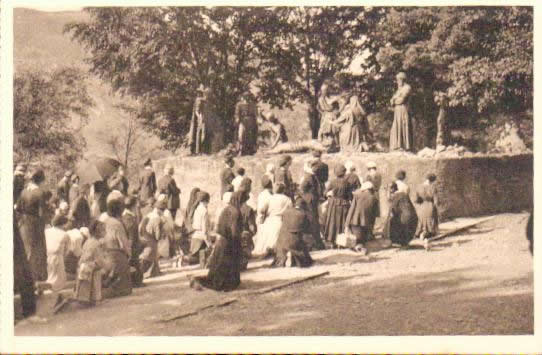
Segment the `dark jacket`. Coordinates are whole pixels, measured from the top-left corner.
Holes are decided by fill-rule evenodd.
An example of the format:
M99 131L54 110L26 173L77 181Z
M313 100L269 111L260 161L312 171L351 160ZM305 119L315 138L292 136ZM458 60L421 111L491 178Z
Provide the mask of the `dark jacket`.
M230 185L235 177L234 173L230 167L226 167L221 173L220 175L221 187L221 198L227 190L228 185Z
M367 190L363 191L358 191L353 194L353 199L346 218L346 225L362 226L367 228L372 231L378 212L378 205L377 200L374 194Z
M316 176L312 174L305 173L299 187L299 190L308 207L312 209L313 208L318 208L318 204L321 197L321 187L319 182Z
M69 201L69 197L70 183L66 178L62 178L58 184L57 187L57 197L61 200L63 200L67 202Z
M321 161L318 161L313 169L314 173L321 185L321 190L324 191L325 187L324 187L326 182L328 181L328 177L329 171L328 165Z
M345 176L346 180L348 184L348 199L352 201L354 191L355 191L361 187L361 184L358 176L354 173L350 173Z
M274 185L282 184L285 186L285 190L284 194L289 197L292 198L294 197L295 187L289 170L279 167L275 172L275 180Z
M166 194L168 197L168 209L178 209L180 206L180 200L179 195L181 191L177 186L175 181L171 175L165 175L159 180L158 185L158 189L161 194Z
M79 196L74 199L71 205L69 214L69 218L72 222L72 226L75 228L88 227L90 226L90 220L91 216L89 203L84 196Z
M128 181L125 176L122 176L117 173L116 173L112 175L108 181L108 186L110 190L117 190L121 192L125 195L127 194L129 185Z
M150 169L145 168L139 180L139 201L146 202L147 200L155 195L157 188L156 177L154 171Z
M25 184L25 180L23 175L17 174L15 174L13 180L13 203L16 204L20 196L20 195L24 188Z

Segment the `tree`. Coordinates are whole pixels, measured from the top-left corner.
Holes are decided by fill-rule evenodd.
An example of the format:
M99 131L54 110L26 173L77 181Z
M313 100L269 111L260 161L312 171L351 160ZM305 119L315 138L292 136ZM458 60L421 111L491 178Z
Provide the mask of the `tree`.
M375 64L375 49L372 34L379 20L386 13L383 8L361 7L277 7L269 10L270 14L262 24L266 34L256 41L262 54L262 61L265 65L261 75L260 95L274 106L290 106L294 102L301 102L309 104L308 115L313 138L317 137L321 119L316 108L321 85L327 80L335 81L339 75L344 83L360 80L346 74L353 60L361 55L366 54L362 66L368 73Z
M242 92L248 89L251 82L257 78L260 64L253 40L260 28L258 24L265 15L265 8L201 7L191 7L111 8L86 8L92 19L88 22L67 24L64 31L71 34L72 38L84 44L90 53L91 72L112 83L113 90L137 99L140 103L137 115L147 127L159 136L165 143L166 148L176 148L185 143L197 87L202 83L210 88L215 112L223 119L226 137L230 140L234 137L233 115L236 103Z
M14 160L22 163L39 162L45 166L56 168L54 172L58 175L63 174L63 169L71 165L80 157L85 146L85 141L80 132L82 128L88 121L88 109L93 103L87 91L85 74L74 68L61 68L48 73L29 71L15 73L14 84Z
M386 86L393 88L392 82L395 74L401 70L406 72L416 91L411 100L417 116L429 121L437 115L437 145L448 144L448 113L451 109L464 111L466 116L473 116L495 112L515 112L532 109L533 91L533 12L531 7L406 7L391 9L379 26L376 32L380 47L377 57Z

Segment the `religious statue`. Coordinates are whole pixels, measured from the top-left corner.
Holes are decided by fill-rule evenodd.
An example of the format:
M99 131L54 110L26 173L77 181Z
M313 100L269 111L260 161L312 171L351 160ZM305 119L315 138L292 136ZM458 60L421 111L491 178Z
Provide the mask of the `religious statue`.
M257 144L258 134L258 124L257 120L258 114L258 110L257 105L252 101L252 96L248 90L241 97L241 101L237 103L235 110L235 121L238 126L238 142L237 146L239 155L250 155L255 154L258 148Z
M410 85L406 83L406 74L402 72L399 72L396 77L398 89L397 90L389 102L394 109L394 120L391 128L389 144L390 151L399 150L412 151L414 142L412 123L408 111L408 100L411 89Z
M207 98L209 90L202 85L200 85L193 109L189 133L189 141L191 153L196 154L209 153L207 136L206 133L207 128L206 125L207 121L205 116L208 114L206 111Z
M331 140L331 145L335 147L338 143L338 131L337 127L333 126L332 122L337 118L337 111L335 106L338 106L338 102L337 98L331 97L328 93L328 86L325 82L321 87L320 94L318 101L317 108L320 114L320 128L318 134L318 141L323 142L326 138Z
M370 131L366 113L364 109L360 104L358 96L354 94L350 94L349 100L340 113L338 118L332 121L331 124L338 132L338 139L340 151L359 152L369 150Z

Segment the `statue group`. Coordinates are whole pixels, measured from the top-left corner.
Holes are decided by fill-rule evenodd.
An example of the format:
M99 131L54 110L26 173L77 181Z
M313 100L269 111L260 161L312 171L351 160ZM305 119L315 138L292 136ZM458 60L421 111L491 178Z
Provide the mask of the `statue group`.
M357 152L370 151L374 141L369 125L367 114L361 103L358 94L351 92L344 92L334 96L330 95L328 83L324 83L321 88L317 106L320 116L320 128L318 134L318 141L332 150L346 152ZM237 131L235 149L238 155L254 155L258 150L258 120L260 116L269 126L273 136L271 148L288 141L284 126L271 112L261 115L251 93L247 91L241 95L240 100L236 105L234 119ZM224 130L223 123L210 108L209 101L209 90L201 85L194 104L189 133L189 146L192 154L207 154L214 153L224 148ZM389 102L394 113L394 120L390 131L389 146L389 151L412 151L414 141L412 123L409 112L408 101L411 90L410 86L406 81L406 74L402 72L396 75L397 89Z

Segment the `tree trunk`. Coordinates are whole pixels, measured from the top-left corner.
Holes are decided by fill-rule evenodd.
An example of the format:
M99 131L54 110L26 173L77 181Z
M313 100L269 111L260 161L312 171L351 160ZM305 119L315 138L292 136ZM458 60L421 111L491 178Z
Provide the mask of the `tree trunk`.
M447 129L446 120L446 110L445 108L442 104L439 108L439 111L437 119L437 129L436 142L436 146L443 145L441 146L446 146L449 142L448 136L449 136Z
M320 126L320 114L317 109L317 104L315 103L311 103L308 110L309 120L309 124L310 126L312 139L317 139Z

